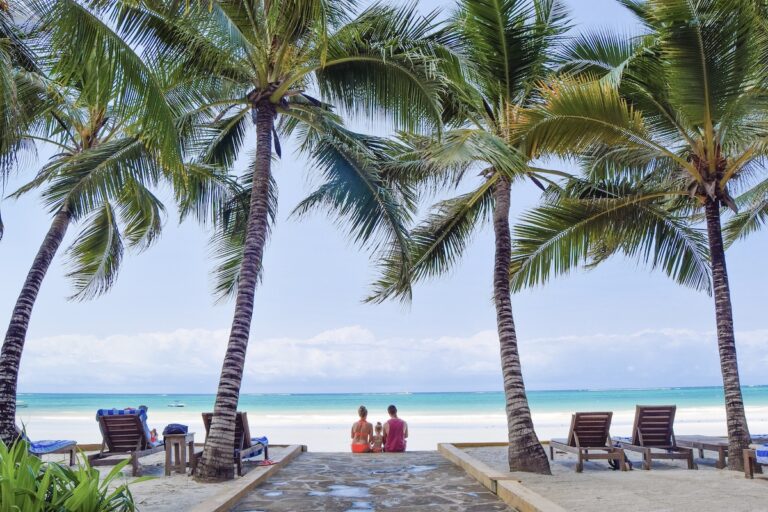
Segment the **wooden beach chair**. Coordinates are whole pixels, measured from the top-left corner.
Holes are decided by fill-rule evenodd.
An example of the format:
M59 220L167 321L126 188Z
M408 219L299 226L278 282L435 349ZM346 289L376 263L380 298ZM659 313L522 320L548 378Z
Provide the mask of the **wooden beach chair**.
M622 471L627 471L627 466L623 450L614 446L609 432L612 418L612 412L578 412L573 414L568 439L551 439L550 444L550 452L551 460L554 460L555 449L571 453L577 454L578 460L576 467L576 472L583 472L583 461L599 459L608 460L616 460Z
M688 436L677 436L677 442L678 446L691 448L699 451L699 458L705 459L705 450L716 452L718 456L715 467L719 469L723 469L727 466L726 461L728 454L729 441L727 437L715 436L709 436L692 435ZM761 444L768 443L768 436L761 435L759 436L752 436L752 442L756 444Z
M140 476L139 459L164 450L163 441L151 442L150 433L146 423L146 409L117 409L105 410L97 411L97 419L103 439L100 452L89 456L89 461L93 466L108 465L114 465L130 457L134 476ZM115 455L126 455L129 457L112 457Z
M678 446L674 433L673 426L676 406L643 406L637 405L631 438L613 438L625 450L637 452L643 454L643 469L651 470L652 459L675 459L686 460L688 464L688 469L697 469L693 456L693 449Z
M259 455L263 452L264 460L268 460L268 443L266 438L252 438L250 431L246 412L237 412L236 416L235 433L235 447L233 455L233 462L237 467L237 472L238 476L242 476L242 470L243 460L249 458ZM202 416L207 438L210 431L213 413L202 413ZM195 467L193 467L193 474L196 469L197 460L203 453L198 451L195 458Z

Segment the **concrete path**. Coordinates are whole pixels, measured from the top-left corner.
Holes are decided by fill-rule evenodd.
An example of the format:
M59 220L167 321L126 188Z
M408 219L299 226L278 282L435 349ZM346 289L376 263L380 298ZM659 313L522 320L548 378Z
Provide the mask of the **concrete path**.
M436 452L409 452L402 454L385 454L317 453L303 453L274 477L255 490L235 507L234 512L281 511L324 511L328 512L383 511L401 512L418 510L448 512L497 511L512 512L509 508L494 495Z

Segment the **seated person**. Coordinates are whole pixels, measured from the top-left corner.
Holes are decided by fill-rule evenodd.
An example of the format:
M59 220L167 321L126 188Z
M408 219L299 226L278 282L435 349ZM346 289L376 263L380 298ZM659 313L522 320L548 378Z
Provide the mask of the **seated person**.
M382 436L383 427L381 422L377 422L375 426L375 433L372 437L372 447L371 451L374 453L379 453L383 452L383 434Z
M351 436L352 440L351 449L353 453L365 453L370 452L372 434L373 430L371 423L367 422L367 416L368 412L366 407L362 405L358 408L358 412L360 419L352 425Z
M408 430L407 423L397 416L397 409L394 405L390 405L387 410L390 418L385 424L383 430L384 452L404 452L406 448L406 440L408 436Z

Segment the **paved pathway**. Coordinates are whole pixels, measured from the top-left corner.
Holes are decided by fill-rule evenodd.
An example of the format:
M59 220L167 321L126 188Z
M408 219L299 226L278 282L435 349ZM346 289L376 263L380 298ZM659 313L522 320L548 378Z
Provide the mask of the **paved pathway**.
M466 512L495 511L512 512L503 502L460 469L435 452L409 452L402 454L377 454L317 453L309 452L301 455L272 478L256 489L235 507L234 512L280 511L315 511L338 512L385 511L396 512L415 511Z

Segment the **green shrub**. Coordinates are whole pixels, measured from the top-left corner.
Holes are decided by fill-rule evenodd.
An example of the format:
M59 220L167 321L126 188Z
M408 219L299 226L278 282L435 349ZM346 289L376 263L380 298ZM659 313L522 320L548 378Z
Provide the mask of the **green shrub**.
M133 498L126 482L110 490L110 485L121 476L121 470L129 461L124 461L117 465L104 477L90 465L86 456L73 468L54 463L47 463L29 453L27 441L19 440L9 449L0 441L0 512L132 512L136 510ZM137 482L148 478L144 477L133 481Z

